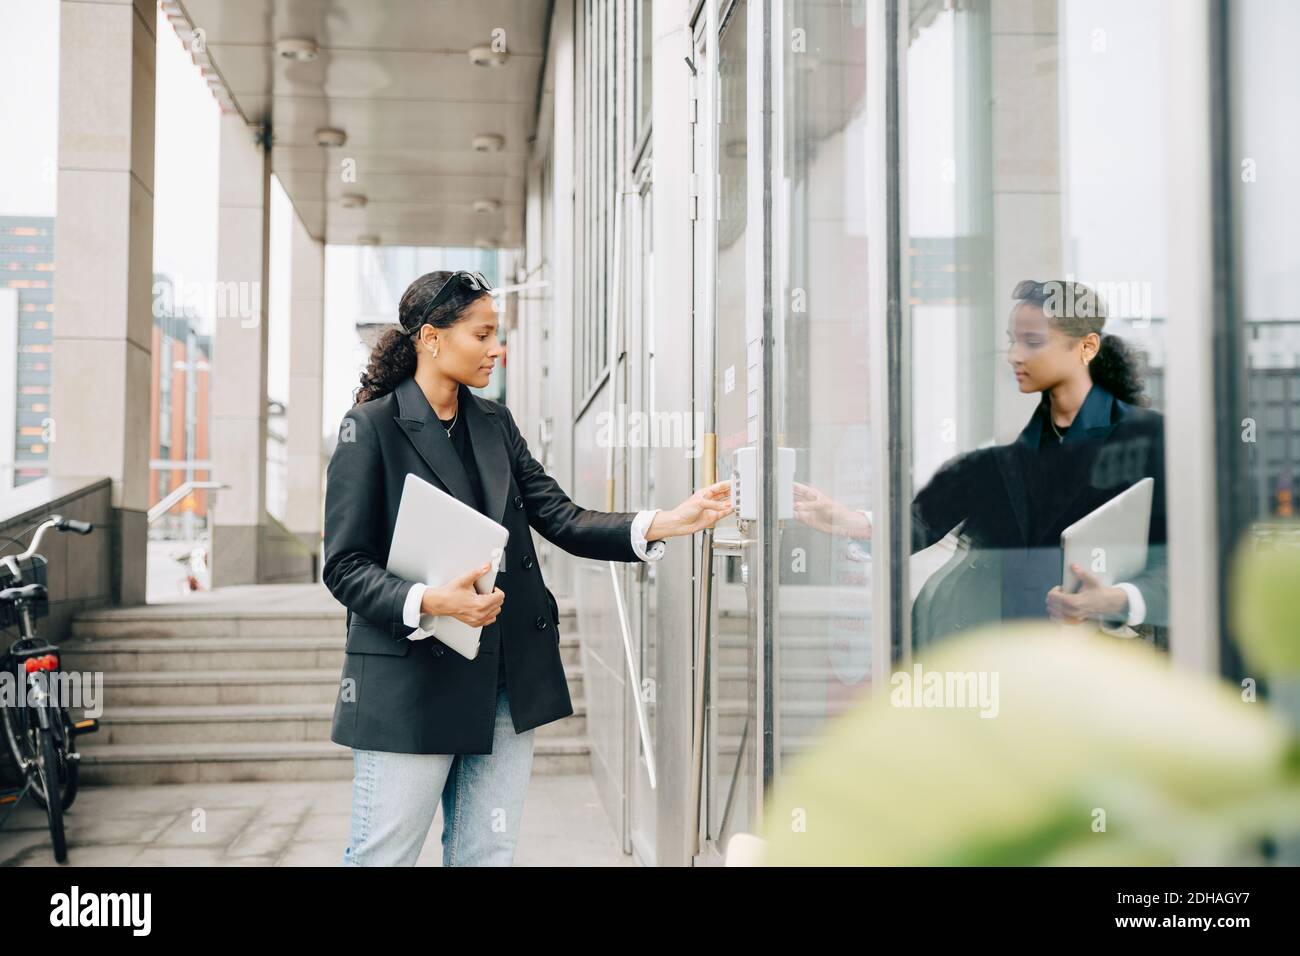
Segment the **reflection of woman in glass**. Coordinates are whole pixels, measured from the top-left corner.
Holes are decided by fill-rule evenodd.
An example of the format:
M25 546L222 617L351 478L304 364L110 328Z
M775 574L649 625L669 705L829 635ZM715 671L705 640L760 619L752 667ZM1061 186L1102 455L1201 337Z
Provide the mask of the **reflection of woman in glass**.
M1015 443L962 453L944 464L912 501L913 551L925 549L956 529L966 547L928 580L913 605L913 632L917 644L993 621L1044 616L1076 622L1091 618L1111 626L1156 625L1155 642L1163 645L1167 611L1165 499L1162 416L1146 407L1134 357L1120 338L1102 334L1105 308L1090 288L1074 282L1027 280L1016 285L1008 330L1008 360L1022 392L1040 392L1043 398ZM1147 567L1130 581L1104 585L1101 568L1072 567L1082 584L1070 594L1061 589L1060 535L1064 529L1147 475L1155 479ZM807 524L861 538L870 537L870 515L853 511L806 486L797 485L795 514Z

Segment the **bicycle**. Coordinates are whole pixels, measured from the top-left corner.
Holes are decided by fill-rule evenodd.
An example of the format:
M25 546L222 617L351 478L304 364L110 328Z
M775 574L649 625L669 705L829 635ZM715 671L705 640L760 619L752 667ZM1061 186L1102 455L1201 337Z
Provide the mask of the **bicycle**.
M38 641L34 621L48 614L47 561L38 551L44 533L51 528L61 532L92 533L93 524L52 515L40 523L30 545L20 554L0 557L0 627L18 626L19 637L0 657L0 674L14 682L14 703L0 701L0 712L8 747L23 781L20 786L0 792L0 805L9 804L0 825L30 791L37 804L46 810L55 860L63 864L68 856L62 815L72 804L77 793L79 760L74 737L99 730L95 717L73 722L64 703L51 693L61 667L59 647Z

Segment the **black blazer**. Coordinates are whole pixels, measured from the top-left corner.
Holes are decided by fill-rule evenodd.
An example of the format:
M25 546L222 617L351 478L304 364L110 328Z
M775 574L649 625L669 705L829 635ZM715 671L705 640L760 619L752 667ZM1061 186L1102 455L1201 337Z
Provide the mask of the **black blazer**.
M1073 483L1059 499L1055 514L1029 514L1030 500L1047 501L1045 494L1031 495L1039 466L1038 440L1048 407L1042 402L1014 443L964 453L945 463L912 502L913 552L931 546L959 525L964 548L926 582L913 605L913 634L918 645L983 624L1012 619L1046 618L1046 591L1061 583L1062 557L1059 538L1064 529L1144 477L1155 479L1146 570L1131 578L1146 602L1142 636L1163 647L1168 617L1166 503L1162 415L1118 399L1094 383L1062 444L1066 473Z
M473 507L471 485L456 451L415 380L409 377L389 394L350 409L341 423L339 441L328 466L325 505L323 582L349 612L342 681L333 716L331 740L353 748L412 753L491 753L494 729L499 649L505 642L507 689L515 731L522 732L574 713L559 648L557 603L542 579L529 526L572 555L599 560L639 561L631 543L632 513L605 513L577 507L532 456L508 408L459 387L459 409L480 471L487 515L507 527L509 538L496 583L506 595L497 621L482 630L479 656L470 662L432 637L412 642L405 637L412 629L401 621L411 582L385 570L405 475L417 474Z

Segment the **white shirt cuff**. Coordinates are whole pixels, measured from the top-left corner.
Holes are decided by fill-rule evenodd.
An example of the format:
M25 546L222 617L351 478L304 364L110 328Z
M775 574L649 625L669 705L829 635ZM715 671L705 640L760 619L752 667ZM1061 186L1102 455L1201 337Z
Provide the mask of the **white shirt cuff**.
M1125 623L1131 627L1141 624L1145 616L1146 608L1144 599L1138 588L1131 583L1124 582L1114 585L1126 592L1128 599L1128 613Z
M657 540L653 543L647 542L645 535L656 514L660 509L651 509L638 512L631 526L631 541L634 551L641 560L649 561L661 559L666 549L665 541Z
M430 636L434 636L433 623L437 618L430 618L430 624L428 630L420 626L422 617L420 610L423 595L427 585L417 582L412 585L405 601L403 611L403 623L407 626L416 629L406 636L410 640L420 640Z

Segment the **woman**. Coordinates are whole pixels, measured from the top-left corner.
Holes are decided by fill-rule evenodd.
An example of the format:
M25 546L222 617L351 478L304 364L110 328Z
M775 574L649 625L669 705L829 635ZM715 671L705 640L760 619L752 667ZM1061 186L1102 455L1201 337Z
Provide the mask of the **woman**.
M325 509L323 582L349 612L342 685L333 716L331 740L353 748L355 769L350 838L343 865L415 864L441 800L444 814L443 865L509 865L513 858L537 727L574 713L558 643L558 607L542 578L529 527L575 556L607 561L653 560L663 553L662 540L710 527L731 511L726 481L700 490L669 512L605 513L577 507L531 455L508 408L468 391L486 385L502 347L498 341L496 310L486 280L478 273L440 271L421 276L406 290L399 305L399 326L380 336L328 467ZM466 568L460 579L434 587L405 579L384 569L406 474L410 472L437 485L509 529L509 539L492 594L479 595L471 584L488 566ZM480 654L471 662L443 645L420 622L447 615L482 629Z
M1154 642L1163 646L1167 611L1165 495L1162 416L1146 407L1134 356L1119 337L1102 333L1106 311L1093 290L1075 282L1027 280L1016 285L1008 332L1008 360L1022 393L1042 393L1038 406L1014 444L970 451L947 462L913 499L912 551L923 550L958 528L963 548L927 580L913 605L913 636L917 645L982 624L1016 618L1048 617L1075 622L1091 619L1110 627L1149 625ZM1147 475L1155 479L1147 567L1131 581L1105 586L1091 568L1072 566L1082 585L1071 594L1061 590L1061 531ZM861 538L870 537L870 516L854 512L802 486L795 517Z

